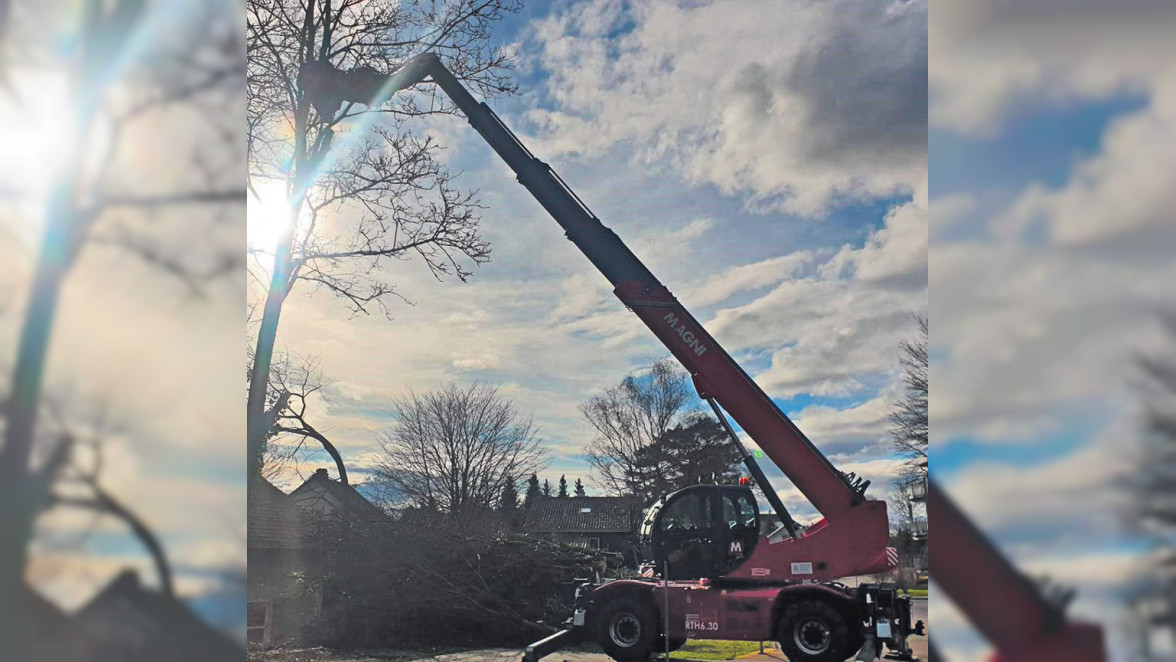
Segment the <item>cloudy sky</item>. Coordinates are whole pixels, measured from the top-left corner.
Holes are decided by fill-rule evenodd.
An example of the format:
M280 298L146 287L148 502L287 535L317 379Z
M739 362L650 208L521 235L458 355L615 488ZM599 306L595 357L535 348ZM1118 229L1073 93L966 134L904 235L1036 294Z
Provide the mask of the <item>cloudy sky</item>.
M530 4L498 32L503 47L515 50L520 96L495 102L496 109L537 155L551 163L602 220L611 226L837 464L873 480L883 498L896 461L887 445L885 420L895 391L898 342L915 332L914 313L926 310L926 4L786 3L765 14L762 3L591 2ZM668 353L612 295L609 286L463 120L451 118L428 127L446 147L445 157L467 186L480 189L485 206L483 233L493 244L492 260L466 284L435 282L420 263L394 263L388 273L414 305L394 305L391 322L380 316L352 319L330 298L298 293L285 307L278 344L317 357L330 385L312 405L316 427L327 429L358 479L378 458L378 437L390 424L386 403L412 389L430 389L450 380L493 382L535 419L553 459L543 479L580 478L595 492L583 452L593 435L576 408L582 400ZM786 503L804 520L815 513L775 470ZM321 452L301 465L303 475L330 462Z
M1020 565L1080 589L1073 613L1118 626L1117 595L1138 571L1137 557L1147 548L1120 523L1126 504L1120 490L1138 458L1138 357L1162 345L1156 314L1171 302L1174 191L1176 187L1171 147L1176 131L1176 73L1170 36L1176 15L1154 3L1080 3L1083 9L1044 0L986 9L982 3L943 2L930 18L930 274L932 471ZM937 638L961 660L981 659L981 647L943 600L932 600Z

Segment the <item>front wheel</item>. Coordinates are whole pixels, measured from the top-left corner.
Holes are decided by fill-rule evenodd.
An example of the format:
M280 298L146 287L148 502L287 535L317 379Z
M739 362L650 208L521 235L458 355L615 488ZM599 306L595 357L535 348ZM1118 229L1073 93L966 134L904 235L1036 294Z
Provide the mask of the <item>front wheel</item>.
M797 602L786 609L779 626L778 635L781 649L791 662L826 662L843 661L854 652L849 649L852 645L848 623L841 612L826 602L813 600Z
M659 639L656 623L656 616L651 608L641 598L633 597L628 600L615 599L603 605L597 613L597 641L608 655L619 662L646 662L650 658L655 641Z

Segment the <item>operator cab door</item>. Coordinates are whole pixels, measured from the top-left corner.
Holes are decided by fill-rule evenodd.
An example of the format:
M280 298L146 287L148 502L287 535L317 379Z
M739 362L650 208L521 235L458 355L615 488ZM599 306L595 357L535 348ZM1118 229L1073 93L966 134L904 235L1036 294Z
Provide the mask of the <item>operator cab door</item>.
M758 539L758 510L751 492L746 488L702 485L684 489L669 496L653 516L649 533L652 556L658 570L672 580L680 580L719 577L733 570L749 557Z
M759 526L758 509L755 498L749 489L741 488L726 488L718 495L721 514L720 524L725 530L726 551L725 558L727 564L721 574L726 574L736 569L749 557L759 539Z

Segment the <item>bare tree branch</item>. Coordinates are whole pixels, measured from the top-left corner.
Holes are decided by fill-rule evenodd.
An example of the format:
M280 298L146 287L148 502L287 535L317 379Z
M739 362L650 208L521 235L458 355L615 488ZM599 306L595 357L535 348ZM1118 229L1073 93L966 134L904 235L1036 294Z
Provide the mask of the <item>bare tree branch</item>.
M903 471L906 479L911 480L927 475L928 441L928 319L924 314L914 316L917 326L917 332L914 338L900 342L902 374L904 390L903 398L896 404L889 418L891 424L890 435L896 451L906 459Z
M468 515L488 512L498 504L502 487L508 479L518 479L545 466L546 455L531 421L520 414L514 405L499 394L497 387L479 384L462 387L451 384L442 389L423 393L412 393L394 402L391 411L398 423L381 438L382 457L377 473L378 479L401 496L401 500L416 506L438 510L455 515Z

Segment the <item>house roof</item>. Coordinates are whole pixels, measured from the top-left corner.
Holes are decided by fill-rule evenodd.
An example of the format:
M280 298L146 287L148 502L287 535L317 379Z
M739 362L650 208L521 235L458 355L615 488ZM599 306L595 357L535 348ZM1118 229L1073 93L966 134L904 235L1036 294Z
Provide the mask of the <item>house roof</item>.
M40 594L37 590L29 586L24 585L19 596L20 612L27 618L27 625L34 629L35 635L46 634L55 634L67 627L69 618L66 613Z
M177 598L143 588L135 571L128 570L121 573L73 617L87 641L95 643L95 650L114 651L111 646L126 647L126 653L142 653L145 660L155 653L167 652L173 660L200 660L241 659L245 652L239 645L194 614L188 606Z
M336 512L341 511L361 517L386 517L383 511L361 495L353 486L331 479L325 469L320 468L300 486L290 493L289 498L300 507L317 512Z
M290 497L275 486L264 479L259 479L252 484L248 492L247 514L248 518L247 537L247 547L251 549L295 549L307 546L306 535L310 530L308 517Z
M535 499L527 509L523 527L527 531L541 533L626 533L634 531L641 514L641 500L629 497L541 497Z

